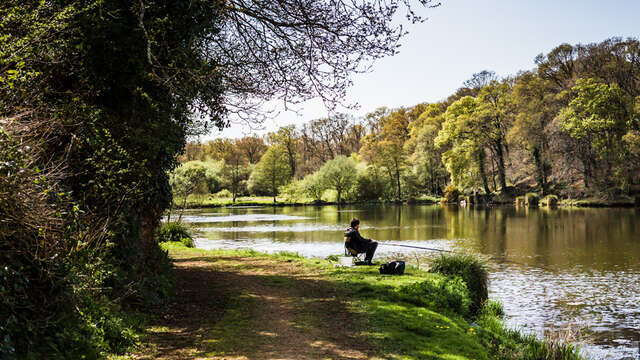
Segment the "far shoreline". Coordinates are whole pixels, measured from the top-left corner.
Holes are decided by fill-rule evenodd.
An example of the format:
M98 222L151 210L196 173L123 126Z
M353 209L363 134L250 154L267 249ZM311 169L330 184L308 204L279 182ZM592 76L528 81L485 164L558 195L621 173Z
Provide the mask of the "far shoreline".
M464 207L483 208L510 206L517 207L513 201L507 202L492 202L481 204L474 204L460 205L460 202L456 203L444 203L442 199L429 197L399 201L366 201L344 202L340 203L328 201L291 202L281 201L274 203L271 197L257 200L242 200L241 198L234 203L231 199L216 199L213 201L189 202L184 206L175 203L173 209L183 209L188 210L214 208L237 208L258 206L263 207L296 207L311 206L315 207L332 206L373 205L437 205L466 208ZM626 199L610 200L605 200L589 198L585 199L564 199L559 201L557 206L550 207L542 206L533 208L547 208L551 209L562 208L629 208L640 207L637 200L635 201Z

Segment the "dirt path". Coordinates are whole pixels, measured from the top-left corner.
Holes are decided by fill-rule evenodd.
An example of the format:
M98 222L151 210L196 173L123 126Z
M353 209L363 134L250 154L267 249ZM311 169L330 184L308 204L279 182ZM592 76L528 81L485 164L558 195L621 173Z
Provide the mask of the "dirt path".
M334 285L301 267L296 261L292 261L247 257L210 258L206 257L188 257L176 259L176 294L167 314L163 314L149 329L144 348L133 358L146 359L370 359L375 351L360 333L354 314L350 312Z

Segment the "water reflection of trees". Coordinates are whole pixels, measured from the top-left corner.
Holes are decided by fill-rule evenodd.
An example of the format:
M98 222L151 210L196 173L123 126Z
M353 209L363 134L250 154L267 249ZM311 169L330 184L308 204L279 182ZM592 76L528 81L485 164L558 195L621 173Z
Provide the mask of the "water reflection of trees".
M443 211L447 219L447 239L469 239L473 241L458 240L459 244L471 251L477 251L494 256L506 256L510 259L526 262L534 265L553 266L564 268L582 265L598 268L605 267L609 264L638 264L640 253L640 242L636 235L640 230L638 210L626 209L519 209L512 207L488 208L469 208L444 207Z

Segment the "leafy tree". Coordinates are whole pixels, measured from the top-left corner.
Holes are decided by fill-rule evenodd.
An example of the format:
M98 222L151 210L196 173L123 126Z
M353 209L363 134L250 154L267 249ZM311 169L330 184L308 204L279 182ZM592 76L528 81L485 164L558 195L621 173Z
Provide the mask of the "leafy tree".
M235 151L234 146L233 140L225 138L218 138L208 142L206 146L206 153L209 158L216 160L223 160Z
M225 173L232 195L232 201L235 203L238 194L240 190L241 182L246 180L247 171L245 166L247 161L242 151L237 146L238 141L236 140L223 156L225 163Z
M175 194L179 196L183 199L182 207L178 220L180 223L188 197L195 193L202 193L207 184L206 168L200 164L192 162L177 168L171 178L170 184Z
M404 150L404 143L409 137L408 126L412 118L408 109L398 109L378 118L375 122L374 129L371 133L364 137L361 153L365 159L377 165L387 169L390 178L394 180L397 198L402 198L401 181L401 175L405 165L406 157Z
M470 187L475 187L479 178L482 182L485 192L490 194L486 172L486 157L484 148L487 140L479 134L476 127L478 103L475 98L466 95L449 106L445 114L445 120L435 140L435 145L441 148L445 146L450 148L443 153L442 161L450 174L452 183L461 188Z
M463 83L463 88L469 89L469 93L466 95L476 96L479 94L480 90L494 82L498 81L498 77L494 71L484 70L473 74L471 79L467 80Z
M354 160L342 155L328 161L322 166L318 172L322 182L325 184L326 188L336 190L337 194L337 201L339 205L342 201L342 195L349 191L355 182L356 178L356 164Z
M517 109L517 114L513 125L507 134L508 141L514 146L524 148L529 154L533 160L537 181L543 195L548 193L548 179L552 171L551 160L551 152L549 144L550 140L546 128L551 123L558 112L561 105L554 92L552 83L548 80L544 80L532 73L524 73L518 79L514 87L513 94L514 103Z
M236 141L235 145L239 151L240 151L250 164L254 164L258 162L263 154L267 149L267 145L265 144L263 139L258 137L254 135L255 136L244 137Z
M263 191L267 194L272 196L275 204L279 187L287 184L291 178L289 165L285 149L281 146L275 145L269 148L262 157L260 161L256 166L249 179L249 186L252 191Z
M318 172L307 175L302 179L301 186L302 192L311 198L316 202L321 200L324 192L327 188L319 172Z
M628 150L624 145L623 137L627 134L634 120L633 99L625 93L621 88L614 84L609 85L593 79L579 79L573 89L575 97L560 114L562 129L575 139L583 141L594 153L602 164L598 164L594 159L586 165L594 164L596 168L585 171L585 177L594 175L591 171L597 171L598 166L603 168L604 173L598 177L605 187L612 185L610 179L615 179L617 183L621 184L628 180L627 162ZM585 184L589 183L586 177Z
M374 165L367 165L364 170L365 171L358 169L355 187L355 197L359 200L366 200L391 199L393 196L393 188L392 179L388 177L387 173L384 169Z
M538 75L543 79L552 81L560 91L570 89L573 85L578 66L577 65L578 52L576 48L569 44L563 44L553 49L546 55L540 54L535 59Z
M476 121L469 124L474 127L473 131L486 140L485 144L490 152L495 156L500 187L502 191L506 191L506 170L505 161L507 148L506 135L512 121L514 112L510 85L506 82L501 83L493 81L481 89L477 97L478 105L477 113L474 117Z
M435 140L441 128L445 118L446 105L443 103L429 104L420 115L417 120L409 124L410 139L405 143L405 151L410 154L409 161L412 165L413 177L423 193L426 192L433 194L441 194L443 186L446 180L446 170L441 161L443 149L436 146Z
M268 134L267 137L272 145L279 145L285 152L289 166L289 173L291 177L294 177L296 173L297 157L298 137L296 133L294 124L289 126L281 127L277 132Z

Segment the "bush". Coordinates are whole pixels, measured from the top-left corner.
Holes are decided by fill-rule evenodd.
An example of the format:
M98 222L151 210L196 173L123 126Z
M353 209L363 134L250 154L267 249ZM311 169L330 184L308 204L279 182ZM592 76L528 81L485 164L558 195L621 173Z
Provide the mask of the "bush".
M354 188L354 198L361 200L377 200L381 198L389 198L392 187L388 176L380 167L373 165L368 165L364 170L359 167Z
M185 246L190 247L194 247L194 244L192 234L192 230L187 224L180 222L166 222L162 223L156 233L157 238L159 242L182 242Z
M527 193L525 196L525 205L528 207L537 207L539 203L539 198L538 194L534 193Z
M505 314L503 304L498 301L490 300L486 302L481 311L481 315L485 315L498 317L499 318L503 318Z
M459 195L459 191L456 187L452 185L448 185L445 189L444 194L445 202L448 203L457 203Z
M283 198L285 202L292 203L299 202L303 197L302 182L295 180L290 183L286 185L281 186L279 189L279 196Z
M224 199L228 198L232 198L233 196L232 192L227 189L224 189L212 195L216 198L224 198Z
M516 207L524 207L526 202L525 197L526 196L519 196L515 198L515 203Z
M470 297L472 301L470 310L472 315L476 315L482 309L488 298L488 275L485 264L476 257L471 255L456 254L454 255L443 255L433 261L430 271L441 274L459 276L466 284L470 293Z
M471 303L470 294L467 286L462 279L456 276L449 277L441 277L419 282L397 288L397 295L400 300L406 301L416 305L426 307L439 312L445 312L447 311L464 316L469 313Z
M322 180L317 172L312 174L305 176L300 185L302 193L317 202L321 200L326 187L321 180Z

